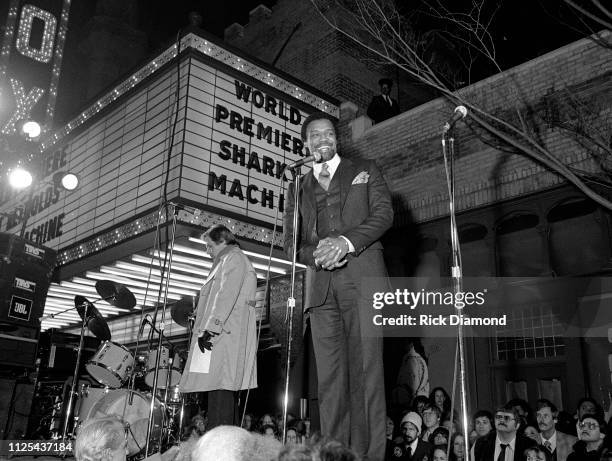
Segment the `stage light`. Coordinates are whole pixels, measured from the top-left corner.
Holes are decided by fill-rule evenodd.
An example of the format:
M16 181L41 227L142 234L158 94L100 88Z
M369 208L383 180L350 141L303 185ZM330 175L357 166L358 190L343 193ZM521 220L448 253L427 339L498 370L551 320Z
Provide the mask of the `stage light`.
M33 178L31 174L26 170L21 167L16 167L9 172L9 183L12 187L17 189L21 189L29 187L32 183Z
M61 181L64 188L69 191L73 190L77 188L79 183L79 179L78 176L72 173L65 174Z
M58 185L61 185L65 190L69 191L73 191L78 187L79 183L79 179L77 175L73 173L60 171L53 175L53 182Z
M37 121L29 120L22 124L20 132L29 139L35 139L40 135L42 130L40 125Z

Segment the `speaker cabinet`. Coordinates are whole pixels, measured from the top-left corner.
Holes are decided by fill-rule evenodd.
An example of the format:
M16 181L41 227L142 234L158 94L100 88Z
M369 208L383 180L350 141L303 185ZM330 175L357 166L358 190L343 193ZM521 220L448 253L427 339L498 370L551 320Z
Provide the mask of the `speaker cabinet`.
M15 235L7 233L0 233L0 365L34 367L41 319L46 297L53 273L56 254L54 250L28 241Z

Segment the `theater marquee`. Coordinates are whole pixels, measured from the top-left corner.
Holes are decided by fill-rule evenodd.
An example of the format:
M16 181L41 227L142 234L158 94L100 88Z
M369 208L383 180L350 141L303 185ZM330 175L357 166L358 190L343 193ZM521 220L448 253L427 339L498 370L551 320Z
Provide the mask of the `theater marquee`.
M51 247L62 248L86 241L93 235L108 235L108 231L134 222L158 208L165 189L168 199L187 203L206 211L261 226L272 226L276 217L280 220L285 207L286 165L307 155L300 137L301 125L309 113L319 109L338 117L339 111L336 101L282 74L250 61L199 35L191 33L181 39L179 63L175 44L106 94L42 143L45 158L52 159L44 164L48 181L56 170L70 170L80 176L80 187L70 194L49 184L39 185L2 205L2 211L10 213L25 206L27 219L26 234L33 240ZM16 219L0 221L0 230L17 231L22 224L16 211ZM118 232L114 242L129 237ZM134 225L132 235L141 231L140 225Z

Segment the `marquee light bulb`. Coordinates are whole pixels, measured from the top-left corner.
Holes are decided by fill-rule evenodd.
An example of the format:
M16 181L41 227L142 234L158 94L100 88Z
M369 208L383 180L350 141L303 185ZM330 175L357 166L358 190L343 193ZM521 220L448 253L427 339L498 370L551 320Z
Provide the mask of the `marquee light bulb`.
M36 138L40 135L41 131L41 127L39 123L35 121L30 120L30 121L25 122L22 127L22 131L27 137L31 139Z

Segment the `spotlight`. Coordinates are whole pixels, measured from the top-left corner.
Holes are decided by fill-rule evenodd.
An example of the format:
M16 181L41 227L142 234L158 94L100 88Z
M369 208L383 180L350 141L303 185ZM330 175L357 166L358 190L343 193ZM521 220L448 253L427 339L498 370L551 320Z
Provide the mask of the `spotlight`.
M62 185L66 190L71 191L77 188L79 183L79 179L78 176L72 173L67 173L62 177L61 182Z
M21 131L23 135L25 135L28 139L32 139L36 138L40 135L42 130L40 125L38 122L31 120L24 122L21 127Z
M53 182L57 185L61 185L66 191L71 191L77 188L79 183L79 179L77 175L73 173L60 171L53 175Z
M32 175L26 170L20 167L16 167L9 172L9 183L12 187L17 189L21 189L29 187L32 183Z

